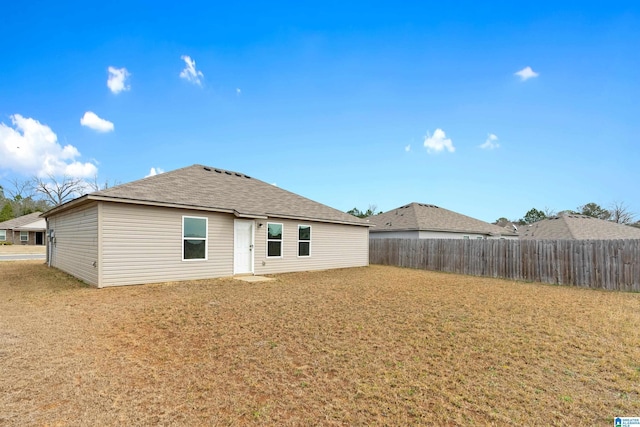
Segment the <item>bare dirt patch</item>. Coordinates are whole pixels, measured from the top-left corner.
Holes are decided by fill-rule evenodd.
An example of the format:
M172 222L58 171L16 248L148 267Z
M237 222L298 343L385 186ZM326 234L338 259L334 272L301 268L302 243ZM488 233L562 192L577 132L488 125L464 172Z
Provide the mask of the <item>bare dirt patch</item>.
M247 283L228 279L160 284L97 290L39 262L0 263L0 425L474 425L612 425L614 416L633 416L640 412L640 295L521 283L380 266L320 272L277 275L272 282Z

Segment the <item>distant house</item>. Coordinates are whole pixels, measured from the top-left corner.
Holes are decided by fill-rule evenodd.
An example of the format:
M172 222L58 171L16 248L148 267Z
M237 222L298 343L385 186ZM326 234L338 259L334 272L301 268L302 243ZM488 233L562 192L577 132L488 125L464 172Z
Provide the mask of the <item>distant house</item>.
M45 245L45 237L46 221L40 217L41 212L35 212L23 216L6 221L0 223L0 243L5 242L17 245Z
M370 239L397 238L430 239L518 239L517 234L498 226L433 205L414 202L386 212L376 215L367 218L373 226L370 231Z
M622 239L640 239L640 228L636 228L631 226L620 224L588 216L576 214L567 214L569 215L555 216L527 225L520 226L518 229L520 239L569 240L599 240Z
M368 240L369 224L363 220L241 173L199 165L193 165L86 195L52 209L44 214L52 241L47 255L49 265L65 271L90 284L100 287L209 278L248 274L262 274L361 266L368 265Z

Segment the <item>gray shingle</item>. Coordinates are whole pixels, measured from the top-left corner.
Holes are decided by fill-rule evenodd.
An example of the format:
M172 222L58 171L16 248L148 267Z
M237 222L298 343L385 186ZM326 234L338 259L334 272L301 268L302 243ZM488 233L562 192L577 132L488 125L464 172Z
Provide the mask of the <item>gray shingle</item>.
M368 225L367 221L362 220L346 213L298 195L241 173L196 164L191 166L160 174L117 186L85 196L89 199L100 199L135 203L166 204L195 209L202 209L235 213L239 216L294 218L361 225Z
M428 231L435 231L492 235L515 236L515 234L501 227L433 205L414 202L369 218L370 222L375 226L370 232L413 230Z
M5 221L0 223L0 229L15 229L27 224L32 223L40 219L41 212L34 212L29 214L21 216L20 217Z
M640 239L640 229L633 227L583 215L571 214L570 215L556 216L539 221L527 226L523 226L519 227L519 234L521 239L529 239L562 240L568 239L583 240L635 239Z

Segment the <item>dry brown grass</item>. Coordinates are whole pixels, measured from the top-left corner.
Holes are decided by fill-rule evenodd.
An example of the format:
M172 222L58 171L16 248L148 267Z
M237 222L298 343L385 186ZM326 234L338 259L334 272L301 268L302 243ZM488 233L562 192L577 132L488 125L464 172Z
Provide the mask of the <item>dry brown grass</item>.
M0 255L7 254L5 255L18 254L46 254L46 247L41 245L18 245L0 245Z
M3 262L0 271L0 425L384 425L612 425L613 416L640 415L640 295L531 284L379 266L365 268L278 275L274 282L248 283L226 279L95 290L39 262Z

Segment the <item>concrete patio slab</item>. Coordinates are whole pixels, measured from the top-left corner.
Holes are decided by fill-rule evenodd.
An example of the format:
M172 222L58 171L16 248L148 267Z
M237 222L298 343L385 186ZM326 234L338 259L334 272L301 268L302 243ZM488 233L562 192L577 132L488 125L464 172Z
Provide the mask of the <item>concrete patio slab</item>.
M276 279L272 278L261 276L252 275L249 275L245 276L234 276L234 279L243 281L248 282L253 282L272 281Z

